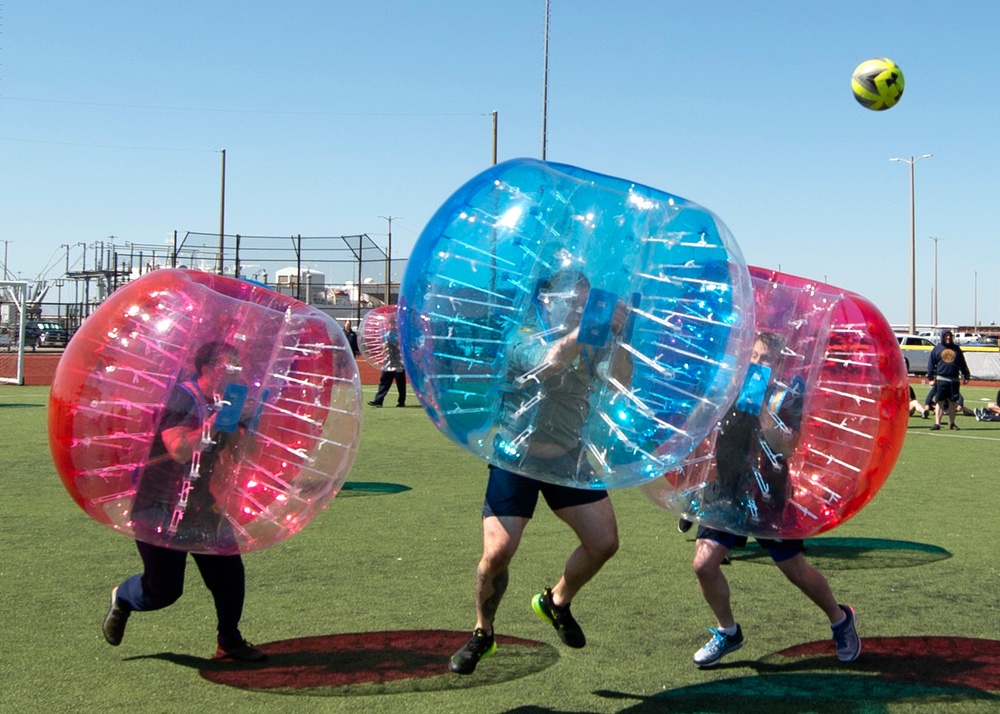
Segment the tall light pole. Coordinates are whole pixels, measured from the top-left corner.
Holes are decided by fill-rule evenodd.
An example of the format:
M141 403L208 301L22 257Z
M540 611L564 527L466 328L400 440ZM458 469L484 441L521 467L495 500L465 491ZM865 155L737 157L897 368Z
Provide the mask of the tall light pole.
M938 311L938 243L941 238L932 236L929 238L934 241L934 276L933 299L932 322L935 327L939 324Z
M910 168L910 301L909 330L910 334L915 334L916 330L916 272L915 265L916 261L915 222L914 187L914 166L916 162L934 156L931 154L926 154L918 157L902 158L891 158L890 161L908 163Z

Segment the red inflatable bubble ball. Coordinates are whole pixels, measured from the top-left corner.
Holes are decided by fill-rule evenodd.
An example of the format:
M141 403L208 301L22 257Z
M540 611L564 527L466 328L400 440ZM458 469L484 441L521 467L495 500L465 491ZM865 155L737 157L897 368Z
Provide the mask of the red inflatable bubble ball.
M737 534L769 538L806 538L831 529L855 515L882 488L900 453L907 429L909 396L906 371L894 334L882 314L865 298L833 286L751 266L756 334L747 377L738 397L710 437L698 447L682 467L642 487L651 500L690 521Z
M159 269L118 289L87 319L69 343L56 371L49 402L49 444L58 474L73 499L94 520L131 537L165 547L201 553L231 554L265 548L298 532L327 505L347 478L360 440L361 390L356 364L342 331L331 317L305 304L252 283L196 271Z

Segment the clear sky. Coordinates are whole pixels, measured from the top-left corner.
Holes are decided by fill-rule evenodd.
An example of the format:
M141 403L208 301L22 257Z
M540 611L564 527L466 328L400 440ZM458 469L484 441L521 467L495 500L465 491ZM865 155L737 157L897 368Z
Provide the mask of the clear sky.
M12 273L26 279L59 277L65 267L66 245L102 241L162 244L173 231L218 233L222 149L226 149L226 233L330 236L366 233L383 245L391 215L394 257L405 257L431 215L456 188L491 164L493 110L498 113L498 159L541 155L545 0L287 0L94 2L90 0L0 0L0 244ZM832 283L869 297L894 324L909 322L910 166L889 158L934 155L916 164L917 323L931 321L935 242L938 237L939 322L1000 324L998 216L1000 186L1000 3L967 1L672 0L551 0L546 158L646 184L695 201L715 211L732 230L748 262ZM851 98L850 77L857 63L880 55L896 60L906 77L901 104L885 112L866 111Z

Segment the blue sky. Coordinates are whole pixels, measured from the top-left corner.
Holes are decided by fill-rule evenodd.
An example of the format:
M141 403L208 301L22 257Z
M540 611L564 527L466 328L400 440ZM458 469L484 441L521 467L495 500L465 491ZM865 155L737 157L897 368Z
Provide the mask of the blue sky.
M0 250L6 249L10 271L27 279L60 276L68 245L102 240L162 244L173 231L218 232L221 149L226 149L226 232L248 235L333 235L366 233L384 245L388 216L393 216L393 255L404 258L433 212L456 188L491 164L493 111L498 112L498 159L541 156L545 0L410 0L239 2L192 0L97 3L80 0L0 0ZM894 324L909 322L909 166L888 159L934 154L916 165L917 323L931 319L935 236L938 237L939 322L962 324L1000 322L996 215L1000 200L1000 2L657 1L551 0L546 158L637 181L696 201L716 212L732 230L748 262L832 283L869 297ZM851 98L850 75L858 62L877 55L895 59L906 76L902 103L885 113L865 110Z

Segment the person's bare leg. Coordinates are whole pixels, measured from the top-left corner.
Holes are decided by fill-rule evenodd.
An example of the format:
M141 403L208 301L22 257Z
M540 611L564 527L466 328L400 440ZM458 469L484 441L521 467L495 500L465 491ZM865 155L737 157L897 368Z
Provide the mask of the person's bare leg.
M715 616L718 627L723 629L733 627L736 623L731 607L731 594L729 584L720 567L730 551L727 547L711 539L698 539L696 542L693 566L703 597Z
M497 610L507 588L509 580L509 565L518 547L524 529L529 519L518 517L504 517L488 516L483 519L483 537L484 545L483 554L477 568L476 599L477 628L482 628L488 633L493 634L493 625Z
M602 567L618 551L619 543L616 518L610 498L605 498L597 502L564 508L554 513L573 529L580 541L580 545L575 549L566 562L563 574L552 590L552 601L554 605L561 607L571 602L582 587L597 574Z
M823 610L832 625L838 623L844 619L844 612L839 605L825 576L808 564L803 555L799 553L794 557L776 564L787 579L795 585L812 601Z

